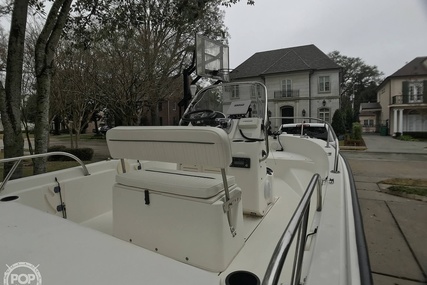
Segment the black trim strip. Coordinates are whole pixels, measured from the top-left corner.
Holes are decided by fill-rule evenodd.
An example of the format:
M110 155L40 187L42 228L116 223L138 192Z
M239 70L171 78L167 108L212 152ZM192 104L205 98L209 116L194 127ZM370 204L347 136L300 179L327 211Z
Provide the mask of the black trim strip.
M215 180L215 178L213 177L195 175L180 173L175 172L161 171L152 169L148 169L144 171L151 172L159 173L170 174L184 176L190 177L203 178L207 179L211 179Z
M373 283L369 258L368 250L364 231L362 215L361 216L360 206L356 189L354 178L349 164L346 158L340 155L343 159L349 172L350 188L351 195L355 228L355 233L357 248L360 276L361 284L366 285L372 285Z
M150 204L149 190L145 190L144 192L145 204L148 205Z
M210 142L192 141L174 141L156 140L142 140L144 139L137 140L133 140L115 139L109 139L109 141L122 142L155 142L160 143L158 142L175 143L181 143L198 144L205 144L212 145L216 143Z

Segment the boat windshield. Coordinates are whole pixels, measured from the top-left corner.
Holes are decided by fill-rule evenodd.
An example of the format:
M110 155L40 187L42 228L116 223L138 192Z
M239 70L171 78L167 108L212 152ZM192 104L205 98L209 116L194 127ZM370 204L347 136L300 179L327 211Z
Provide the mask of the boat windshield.
M229 83L209 86L203 89L195 95L183 116L181 122L188 122L194 125L215 125L218 120L224 118L235 119L251 117L266 119L267 108L266 91L265 85L258 82L248 82L240 83Z

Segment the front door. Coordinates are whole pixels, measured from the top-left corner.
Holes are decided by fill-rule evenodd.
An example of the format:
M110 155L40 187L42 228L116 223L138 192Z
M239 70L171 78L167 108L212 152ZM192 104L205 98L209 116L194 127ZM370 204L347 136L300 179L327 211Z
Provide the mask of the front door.
M281 116L284 117L294 117L294 107L290 106L285 106L281 108ZM282 119L282 124L294 123L294 119L288 118L286 119Z

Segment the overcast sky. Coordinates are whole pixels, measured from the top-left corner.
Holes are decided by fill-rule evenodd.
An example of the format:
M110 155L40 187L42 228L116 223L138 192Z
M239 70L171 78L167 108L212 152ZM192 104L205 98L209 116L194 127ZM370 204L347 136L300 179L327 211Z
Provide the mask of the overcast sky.
M311 44L315 45L326 54L337 49L341 54L351 57L360 57L367 65L376 65L385 76L389 76L415 57L422 56L427 56L427 0L295 0L255 0L255 6L246 5L246 0L242 0L230 8L225 8L225 23L231 36L229 41L230 53L230 68L234 68L257 52Z

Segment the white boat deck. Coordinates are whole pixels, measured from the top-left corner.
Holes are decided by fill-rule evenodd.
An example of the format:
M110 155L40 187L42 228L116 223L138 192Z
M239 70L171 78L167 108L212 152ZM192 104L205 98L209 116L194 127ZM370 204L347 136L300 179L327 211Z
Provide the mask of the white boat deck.
M16 230L4 231L1 235L2 245L2 259L8 262L24 260L28 262L41 265L40 269L43 275L43 268L52 268L57 264L61 264L61 268L56 272L45 273L44 280L62 280L61 284L76 284L79 276L69 276L64 273L65 267L67 272L79 272L85 270L77 260L83 259L92 263L100 263L91 270L102 270L103 276L94 278L94 280L85 280L85 283L104 284L113 284L124 283L114 276L116 271L113 267L120 268L120 275L130 275L141 274L141 282L148 284L171 284L178 279L184 281L188 284L218 284L228 273L238 270L245 270L263 276L277 241L281 235L300 198L283 180L276 178L274 182L275 188L275 202L264 217L244 215L244 232L245 244L226 271L219 274L210 272L176 261L127 242L112 237L112 210L83 222L79 225L59 217L51 215L15 202L2 203L0 210L0 215L10 215L14 217L7 224L0 227L15 228ZM156 259L161 259L162 265L162 272L169 272L153 283L152 273L157 271L154 265L144 265L135 270L135 264L156 264ZM7 247L7 243L12 241L16 244L20 244L18 251ZM44 249L36 252L31 252L31 248ZM22 234L27 231L33 233L29 235ZM186 281L187 274L193 276ZM253 259L255 251L257 258Z
M15 202L8 202L1 205L0 214L3 218L7 216L12 218L0 220L0 228L4 229L0 233L0 263L10 265L19 262L28 262L38 267L44 284L61 284L65 285L84 284L148 284L153 285L176 284L207 284L218 285L218 274L206 271L171 259L142 248L63 219ZM104 218L98 217L105 221L107 214Z

